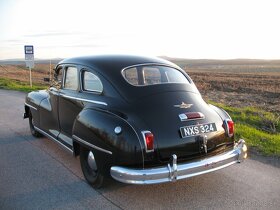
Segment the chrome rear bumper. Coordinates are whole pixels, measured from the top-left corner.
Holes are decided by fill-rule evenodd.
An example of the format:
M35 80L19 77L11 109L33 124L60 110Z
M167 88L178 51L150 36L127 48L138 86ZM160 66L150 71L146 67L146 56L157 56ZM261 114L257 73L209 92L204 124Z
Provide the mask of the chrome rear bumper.
M236 144L233 150L219 155L204 159L188 163L177 164L177 157L175 154L171 157L173 158L172 163L166 166L154 168L144 169L133 169L124 167L114 166L110 168L111 176L116 180L124 183L135 184L153 184L174 181L191 177L207 173L221 169L231 165L235 163L239 163L247 158L247 147L244 140L240 139Z

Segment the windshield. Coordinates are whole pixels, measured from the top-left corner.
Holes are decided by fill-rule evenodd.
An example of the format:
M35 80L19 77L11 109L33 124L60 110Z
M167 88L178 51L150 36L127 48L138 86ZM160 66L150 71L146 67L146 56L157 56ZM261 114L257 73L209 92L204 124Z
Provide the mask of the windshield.
M147 66L139 66L133 67L123 70L122 74L126 81L132 85L137 86L144 86L160 84L173 83L185 83L189 84L190 83L186 76L183 73L176 69L171 67L166 66L154 65L151 65Z

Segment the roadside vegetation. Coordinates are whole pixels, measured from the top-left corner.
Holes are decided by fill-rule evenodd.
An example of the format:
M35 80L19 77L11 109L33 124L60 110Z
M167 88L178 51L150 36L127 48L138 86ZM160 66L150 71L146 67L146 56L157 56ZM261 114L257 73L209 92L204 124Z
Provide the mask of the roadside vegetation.
M4 78L0 78L0 88L3 89L16 90L21 91L28 92L36 90L46 89L47 87L46 85L40 84L33 84L31 89L29 82L25 82L11 79Z
M254 148L258 151L265 155L280 156L280 115L278 114L265 111L256 108L250 107L239 108L228 106L223 104L217 103L211 101L210 103L224 109L229 113L235 123L235 131L236 139L242 138L246 141L249 147Z

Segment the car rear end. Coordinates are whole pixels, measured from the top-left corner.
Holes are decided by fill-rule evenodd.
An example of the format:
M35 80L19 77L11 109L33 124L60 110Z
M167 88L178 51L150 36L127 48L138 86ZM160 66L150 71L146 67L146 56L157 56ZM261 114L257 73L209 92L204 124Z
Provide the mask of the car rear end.
M247 148L243 139L234 143L234 123L228 114L218 108L205 103L191 79L180 69L164 65L141 65L124 69L122 73L126 81L131 85L130 89L135 92L136 96L128 99L128 102L132 108L132 112L136 113L139 119L142 123L137 128L143 142L144 147L144 169L129 168L118 166L111 167L111 176L115 179L122 182L136 184L151 184L177 180L210 172L223 168L238 162L242 162L247 156Z

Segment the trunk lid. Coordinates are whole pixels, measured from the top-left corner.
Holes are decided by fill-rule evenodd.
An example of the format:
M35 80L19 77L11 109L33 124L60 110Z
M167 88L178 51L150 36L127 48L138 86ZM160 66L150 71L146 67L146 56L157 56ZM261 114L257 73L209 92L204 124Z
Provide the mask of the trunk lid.
M155 151L160 161L168 161L173 154L176 154L180 158L187 158L208 153L215 150L220 146L230 141L231 140L225 137L225 132L222 126L223 122L221 118L202 98L199 94L186 91L176 91L172 92L167 92L151 95L144 98L133 103L134 110L147 126L146 129L152 132L154 136ZM189 113L191 112L195 113L199 112L206 116L202 119L183 120L179 116L185 113ZM213 123L209 133L198 134L193 127L203 125ZM191 134L188 136L182 137L182 131L186 135ZM206 151L205 148L205 134L207 139L206 146ZM188 127L185 126L191 126L191 131Z

